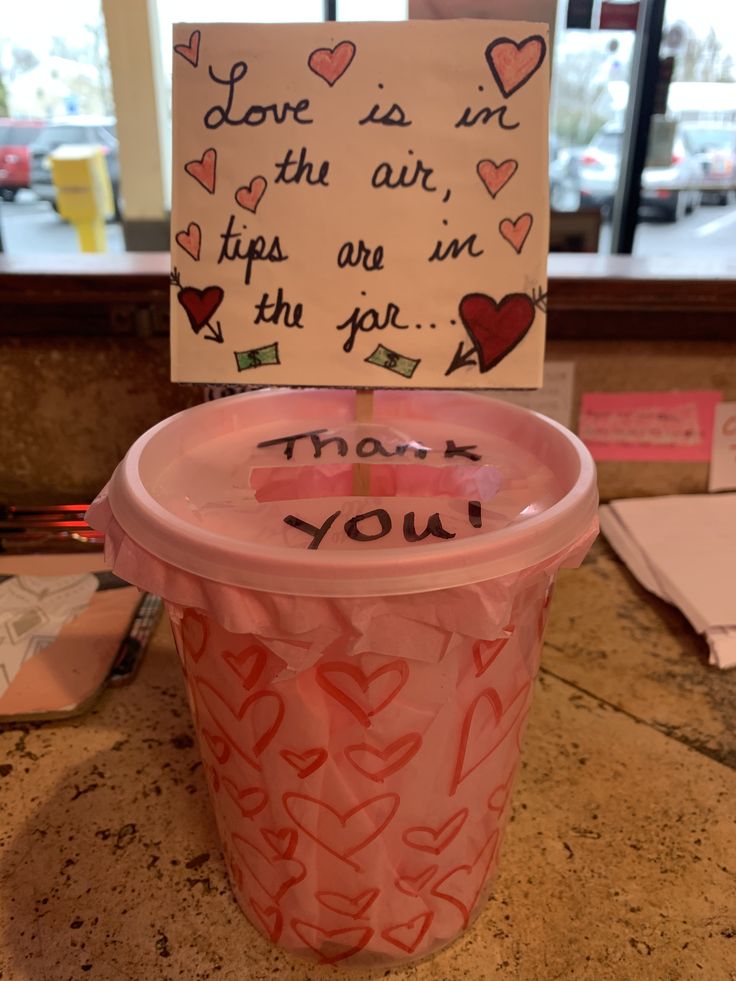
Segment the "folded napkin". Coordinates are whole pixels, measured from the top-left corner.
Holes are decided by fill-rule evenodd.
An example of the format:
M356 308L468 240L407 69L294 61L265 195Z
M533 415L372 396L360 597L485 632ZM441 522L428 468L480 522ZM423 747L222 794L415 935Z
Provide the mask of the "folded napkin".
M736 494L684 495L650 498L615 500L600 508L601 529L610 543L642 585L661 598L679 607L697 632L704 635L710 647L710 663L726 669L736 665Z

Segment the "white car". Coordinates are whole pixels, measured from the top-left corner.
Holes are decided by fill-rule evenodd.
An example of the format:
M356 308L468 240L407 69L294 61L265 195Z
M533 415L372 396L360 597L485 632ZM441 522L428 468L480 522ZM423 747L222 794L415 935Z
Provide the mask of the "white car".
M701 203L701 167L688 143L685 133L680 126L675 132L670 165L665 167L645 167L642 174L642 186L640 203L642 210L654 210L667 220L676 221L683 215L694 211ZM624 134L621 126L610 124L601 129L582 152L580 158L581 201L583 206L600 208L605 214L610 213L618 182Z
M728 204L736 187L736 126L714 121L699 121L682 124L682 130L690 145L701 168L701 188L706 198L722 205Z

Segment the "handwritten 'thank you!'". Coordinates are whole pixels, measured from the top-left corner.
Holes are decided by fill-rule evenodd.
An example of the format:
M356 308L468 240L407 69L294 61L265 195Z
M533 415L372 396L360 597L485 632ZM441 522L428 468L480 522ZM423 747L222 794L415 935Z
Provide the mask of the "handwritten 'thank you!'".
M176 25L174 41L174 186L172 216L172 378L177 381L362 387L527 388L541 384L546 309L548 44L546 26L514 22L461 21L344 25Z

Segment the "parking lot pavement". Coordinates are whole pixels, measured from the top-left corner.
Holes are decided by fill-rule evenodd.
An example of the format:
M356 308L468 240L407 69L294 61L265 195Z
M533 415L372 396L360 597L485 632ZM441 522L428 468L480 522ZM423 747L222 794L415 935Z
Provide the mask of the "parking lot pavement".
M691 255L701 258L709 255L736 258L736 204L720 206L706 204L673 224L657 218L641 219L637 227L634 245L634 254L642 256L683 256ZM611 228L610 223L602 227L599 250L607 254L610 250Z
M13 202L0 201L0 234L5 252L9 254L38 254L71 253L80 251L77 233L73 226L62 220L49 203L39 200L30 192L20 192ZM121 223L106 223L107 251L114 252L126 251Z
M690 254L701 258L709 255L736 256L736 203L728 206L703 205L694 213L672 224L655 218L641 220L636 233L634 254L645 256L685 256ZM0 231L5 252L10 254L47 253L67 253L79 251L77 234L73 227L61 219L48 203L40 201L30 192L21 192L14 202L0 202ZM111 252L123 252L125 248L121 223L106 224L107 250ZM606 253L610 250L611 228L608 222L602 227L599 252Z

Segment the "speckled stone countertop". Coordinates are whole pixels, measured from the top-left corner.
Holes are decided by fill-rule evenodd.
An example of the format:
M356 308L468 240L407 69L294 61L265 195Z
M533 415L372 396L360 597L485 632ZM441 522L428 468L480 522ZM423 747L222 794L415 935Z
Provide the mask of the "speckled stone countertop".
M398 979L563 981L735 981L736 977L736 773L736 676L707 667L705 647L677 612L641 590L601 541L579 571L562 573L556 592L520 776L493 897L473 929L428 962L371 976ZM277 951L248 925L230 894L168 624L161 623L137 680L129 688L106 692L90 715L65 723L0 731L0 977L5 981L175 981L269 981L372 977L360 972L313 967Z

